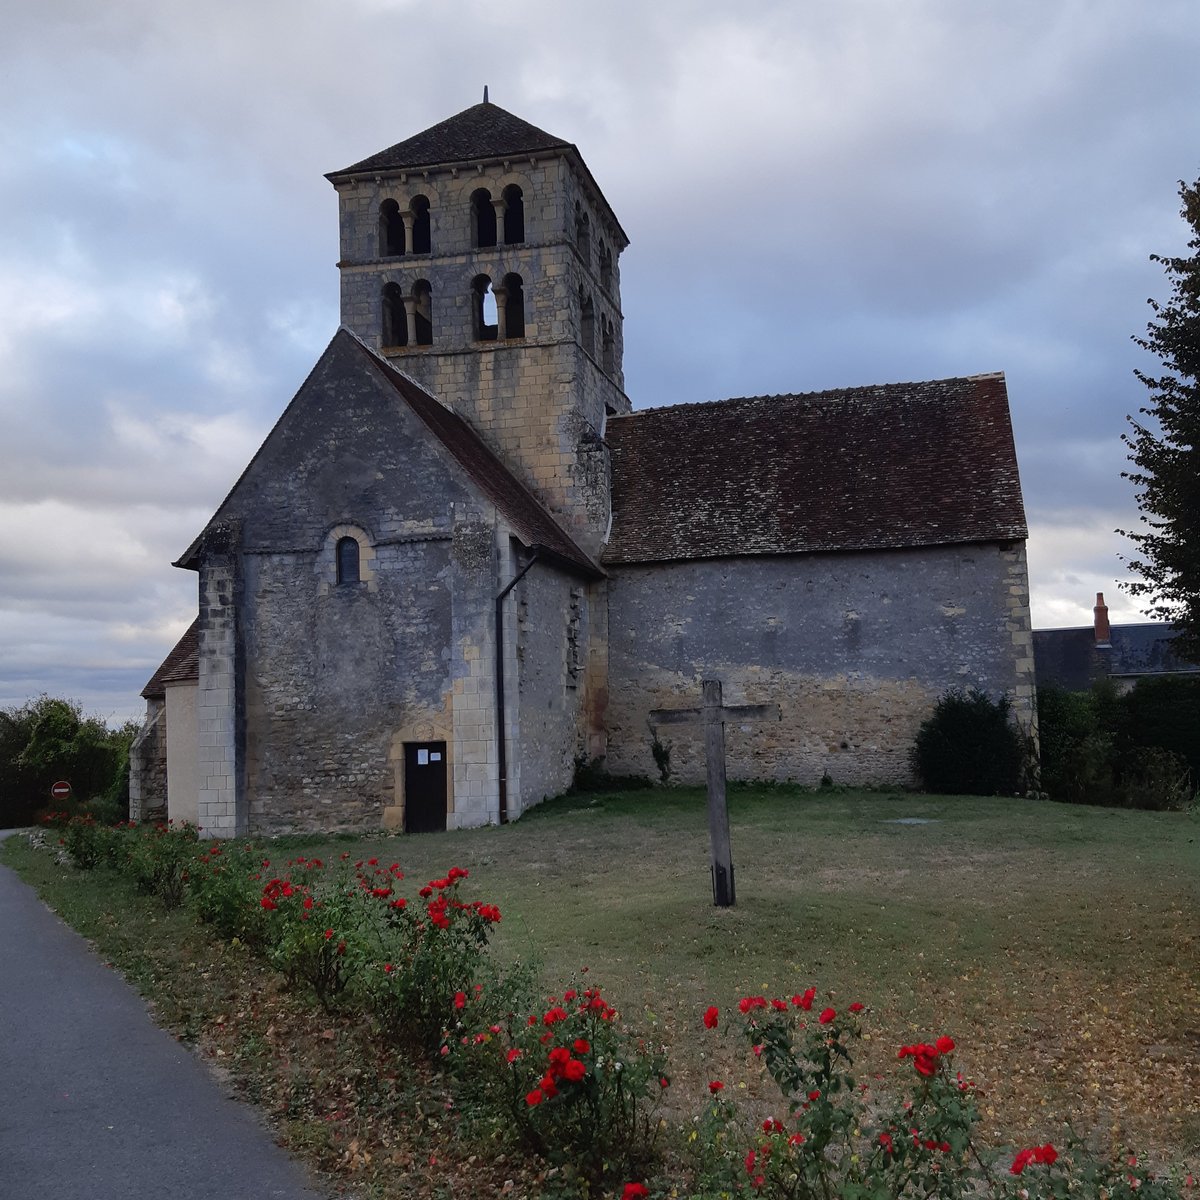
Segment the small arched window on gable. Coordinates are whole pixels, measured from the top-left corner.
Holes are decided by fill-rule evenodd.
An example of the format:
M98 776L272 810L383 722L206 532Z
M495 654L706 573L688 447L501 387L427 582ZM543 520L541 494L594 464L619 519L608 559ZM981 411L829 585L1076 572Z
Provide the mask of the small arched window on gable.
M474 246L478 248L495 247L497 243L497 232L496 211L493 205L490 192L483 187L473 192L470 198L473 239Z
M387 347L402 347L408 345L408 323L403 294L399 285L393 282L384 285L382 297L382 346Z
M599 268L601 285L607 290L611 290L612 278L613 258L611 248L602 240L599 247Z
M379 228L380 252L381 257L399 256L405 254L405 229L398 202L390 198L384 200L380 206Z
M431 235L430 202L425 196L419 195L413 198L410 207L413 221L412 230L412 254L431 254Z
M472 305L473 335L476 341L493 341L497 339L498 323L497 304L490 278L486 275L482 274L475 277L472 284Z
M579 293L580 311L580 341L587 353L594 358L596 349L595 342L595 323L594 304L591 296L586 294L582 286Z
M433 341L432 308L432 288L427 280L419 280L413 285L412 296L414 308L414 321L415 343L419 345L431 345Z
M575 208L575 239L576 249L586 264L590 265L590 219L588 214L577 200Z
M505 203L503 223L504 241L507 245L523 243L525 239L523 198L522 189L515 183L504 188L502 195Z
M612 376L615 366L615 330L613 322L603 315L601 320L602 338L602 365L604 372Z
M360 582L360 546L357 538L346 536L339 539L336 544L336 581L338 585L356 583Z
M525 335L525 324L523 280L519 274L512 273L505 276L503 283L505 312L505 339L522 339Z

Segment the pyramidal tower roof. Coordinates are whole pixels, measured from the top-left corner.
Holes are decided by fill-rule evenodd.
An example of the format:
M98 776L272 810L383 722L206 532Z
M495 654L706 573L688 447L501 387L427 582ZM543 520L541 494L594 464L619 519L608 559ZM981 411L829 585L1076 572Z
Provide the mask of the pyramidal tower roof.
M485 101L468 108L392 146L341 170L329 173L326 177L331 180L357 174L399 171L450 163L508 157L557 150L577 151L573 144L534 126L497 105Z

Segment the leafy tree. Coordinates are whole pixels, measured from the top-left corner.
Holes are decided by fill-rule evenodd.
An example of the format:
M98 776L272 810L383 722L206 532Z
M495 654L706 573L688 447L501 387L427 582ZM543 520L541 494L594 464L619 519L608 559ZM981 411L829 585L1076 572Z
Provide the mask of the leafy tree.
M1132 594L1150 597L1152 614L1175 625L1181 632L1173 648L1194 661L1200 661L1200 180L1190 186L1180 182L1181 215L1192 231L1188 256L1150 256L1162 264L1172 287L1170 299L1162 304L1149 299L1154 315L1144 338L1134 337L1135 343L1158 356L1164 369L1161 375L1135 374L1152 392L1152 401L1139 410L1147 423L1129 417L1133 432L1123 435L1136 470L1124 473L1140 490L1137 500L1144 528L1138 532L1124 531L1136 544L1139 556L1127 565L1142 578L1127 585Z
M69 780L76 800L104 800L112 811L107 814L115 819L127 812L127 773L129 745L138 728L133 721L110 731L101 718L85 716L77 703L43 695L17 708L0 710L0 827L26 824L37 810L49 805L49 788L56 779Z

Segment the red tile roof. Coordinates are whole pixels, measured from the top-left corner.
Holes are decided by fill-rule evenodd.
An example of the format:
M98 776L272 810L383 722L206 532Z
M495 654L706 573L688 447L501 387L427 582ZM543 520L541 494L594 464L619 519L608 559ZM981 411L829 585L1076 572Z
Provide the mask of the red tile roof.
M165 687L167 683L196 681L199 677L198 656L198 617L189 627L142 690L141 694L144 699L162 699L165 695Z
M601 561L609 564L746 555L884 549L1025 538L1027 534L1004 378L996 374L940 381L853 388L809 394L748 398L640 411L608 419L606 436L612 452L614 518L611 536Z

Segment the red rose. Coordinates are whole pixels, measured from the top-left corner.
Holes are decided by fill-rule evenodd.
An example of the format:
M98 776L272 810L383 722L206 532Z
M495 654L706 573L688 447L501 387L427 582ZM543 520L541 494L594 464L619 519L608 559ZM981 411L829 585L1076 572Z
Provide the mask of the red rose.
M945 1036L940 1036L935 1043L935 1048L938 1054L948 1054L954 1051L955 1047L955 1043L952 1038Z
M533 1107L541 1103L544 1098L542 1091L537 1088L528 1092L525 1098L528 1106Z
M522 1053L520 1049L516 1048L510 1048L507 1053L506 1058L508 1064L511 1065L516 1062Z
M566 1063L563 1071L563 1075L568 1081L577 1082L581 1081L586 1075L586 1067L584 1063L577 1059L572 1059Z
M629 1182L624 1185L621 1200L643 1200L650 1195L649 1191L645 1185L639 1182Z
M706 1010L703 1019L703 1023L706 1028L711 1030L717 1028L719 1017L719 1009L715 1006L709 1006Z
M591 1048L589 1043L584 1039L576 1039L573 1045L574 1050L581 1055L589 1053Z
M849 1006L849 1010L853 1013L863 1012L864 1006L861 1002L856 1001Z
M465 1007L466 999L466 994L461 991L455 992L454 1003L455 1008L460 1010Z
M796 1007L806 1011L810 1011L816 994L816 989L811 987L802 995L794 995L791 999L791 1003Z
M819 1019L819 1023L823 1025L832 1022L836 1016L835 1010L831 1007L828 1007L821 1012Z
M708 1088L710 1093L714 1095L724 1088L724 1083L718 1080L708 1082Z

